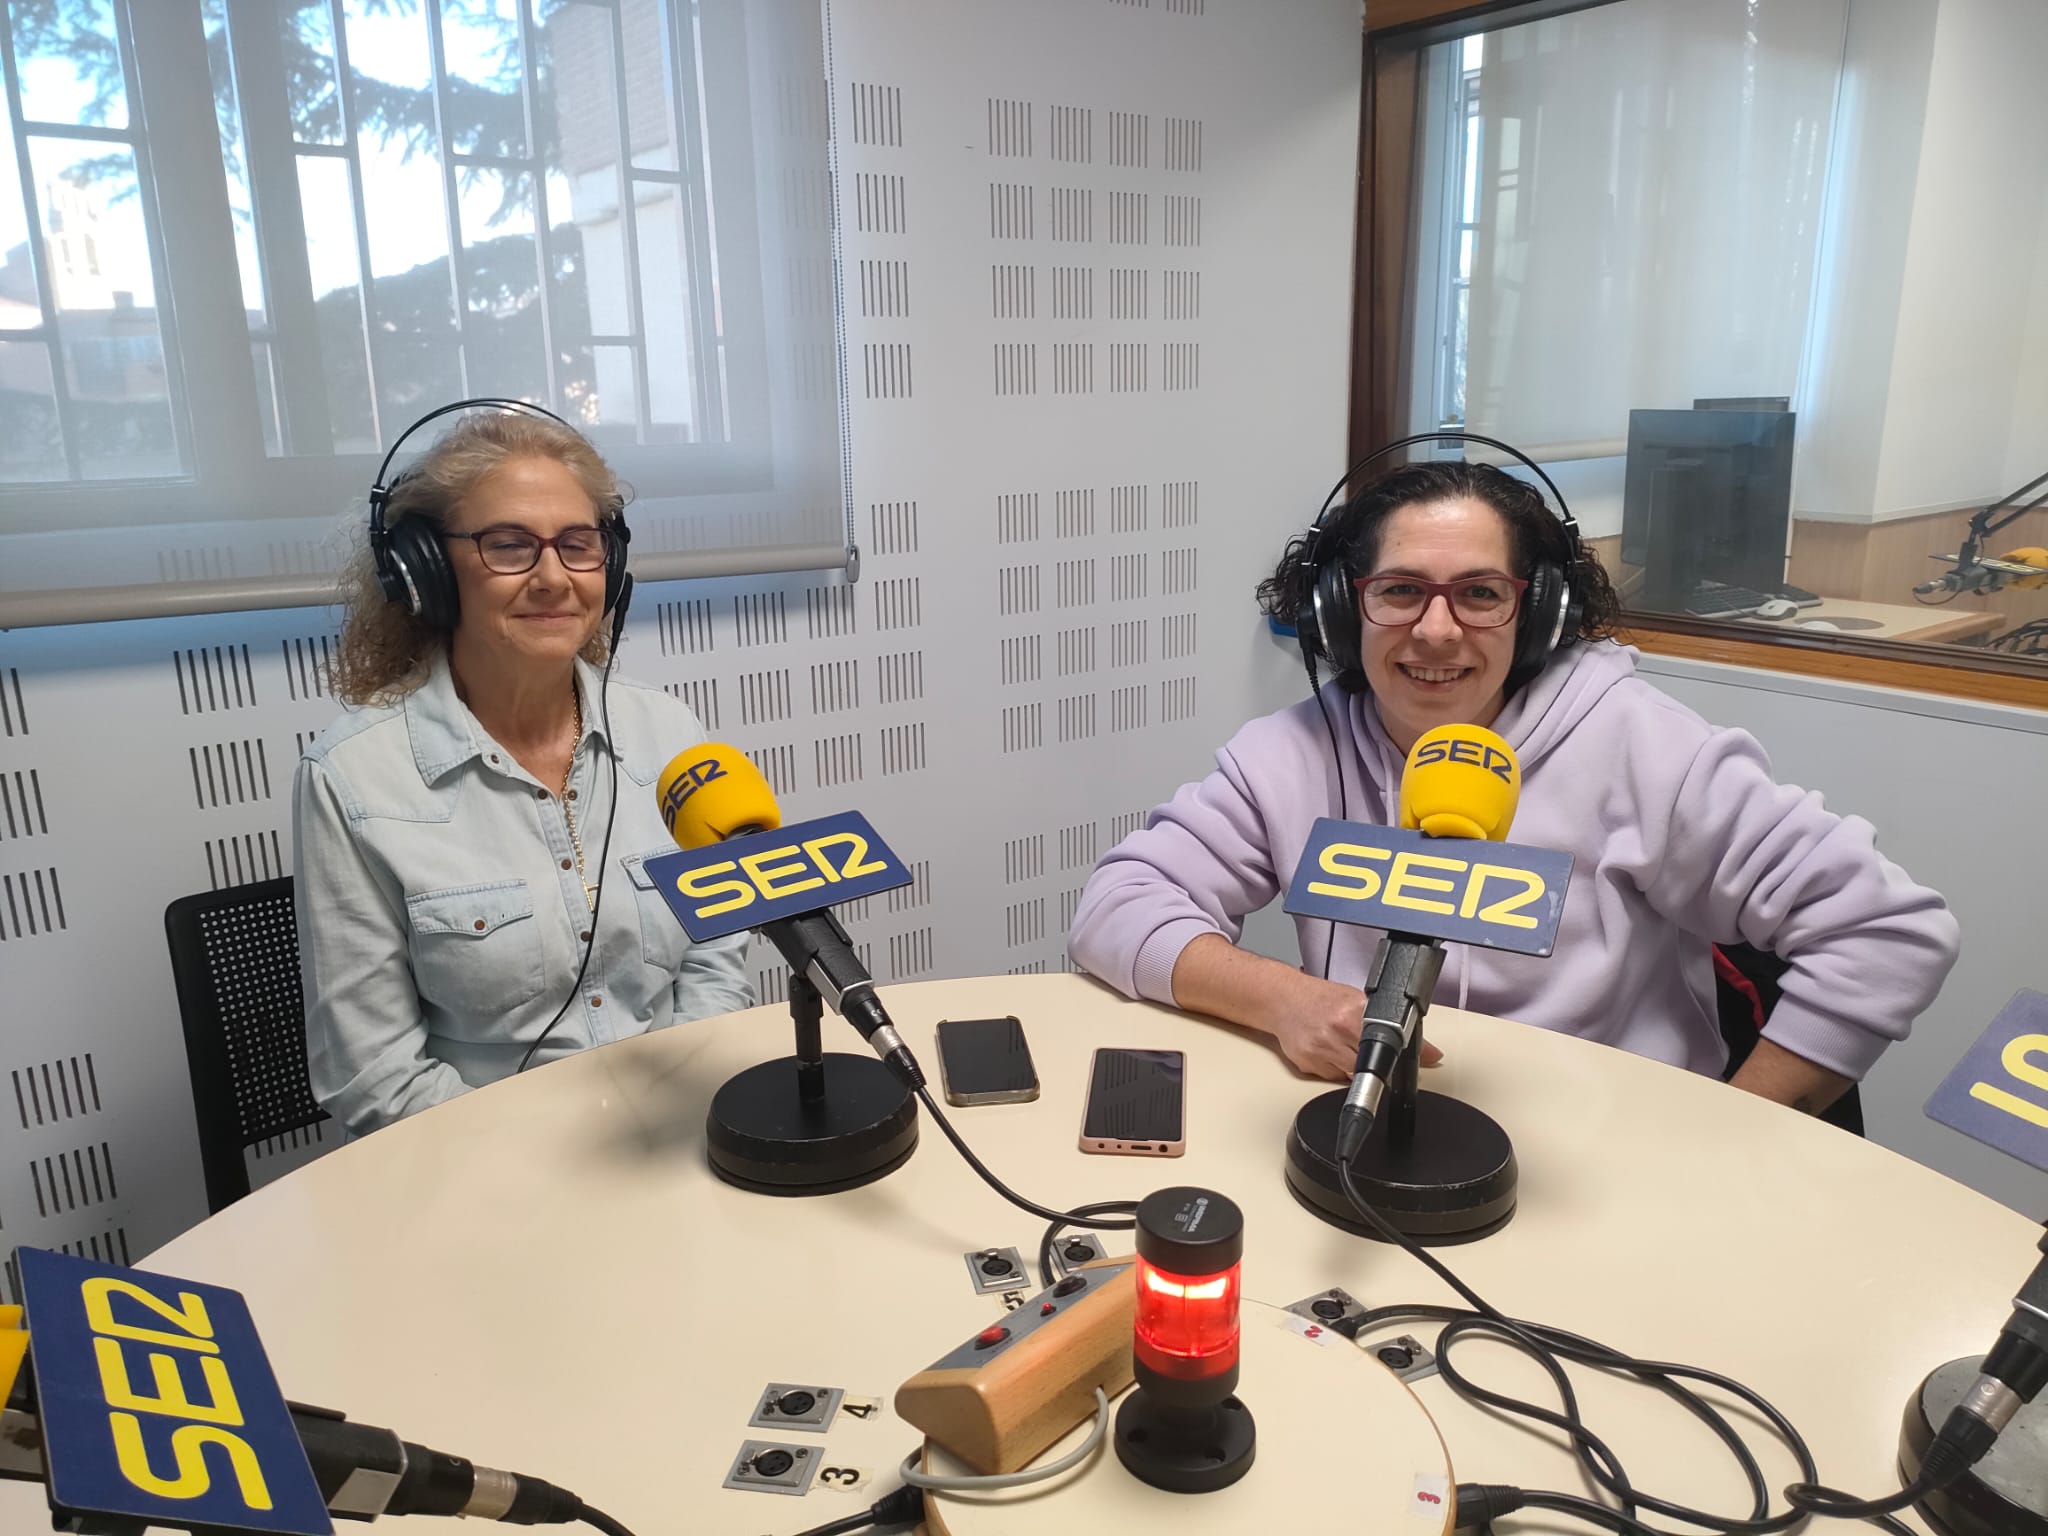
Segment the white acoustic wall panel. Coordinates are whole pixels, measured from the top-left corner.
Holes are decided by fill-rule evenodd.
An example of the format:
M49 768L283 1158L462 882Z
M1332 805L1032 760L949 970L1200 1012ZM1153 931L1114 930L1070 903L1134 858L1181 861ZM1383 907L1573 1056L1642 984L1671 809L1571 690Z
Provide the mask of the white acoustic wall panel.
M164 907L178 896L277 876L290 870L290 787L299 747L337 713L326 683L332 616L308 611L19 632L0 637L0 924L0 1225L8 1249L26 1241L126 1263L205 1214L182 1039L163 924ZM258 1182L334 1143L325 1125L253 1150L252 1175Z
M1295 684L1261 637L1249 590L1341 468L1359 21L1356 5L1088 0L967 4L834 0L832 33L841 182L857 205L889 210L845 223L846 289L851 356L891 361L850 373L852 472L869 580L914 583L920 599L923 696L904 715L926 721L931 771L892 824L928 858L942 911L933 964L947 973L1060 968L1074 900L1095 858L1180 781L1205 771L1220 740ZM894 813L899 787L882 780L863 790L871 814Z
M1342 469L1359 52L1357 0L834 0L829 9L850 487L863 563L859 582L813 577L643 587L620 665L674 692L763 767L792 818L862 808L911 864L916 881L845 914L879 980L1061 968L1074 901L1093 862L1181 782L1208 770L1216 744L1302 686L1252 608L1251 587ZM283 872L290 860L289 787L299 748L337 713L325 680L336 615L305 611L0 634L0 1238L137 1258L205 1213L161 913L177 895ZM258 1181L331 1145L331 1133L257 1155ZM782 968L758 950L752 965L764 999L787 995Z

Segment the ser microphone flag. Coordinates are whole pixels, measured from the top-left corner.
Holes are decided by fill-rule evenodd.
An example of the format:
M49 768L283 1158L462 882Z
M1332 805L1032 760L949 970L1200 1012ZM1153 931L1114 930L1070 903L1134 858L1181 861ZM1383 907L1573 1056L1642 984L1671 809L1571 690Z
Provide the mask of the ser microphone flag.
M850 811L784 826L772 789L752 761L730 745L709 742L675 756L656 781L659 811L683 851L647 859L644 867L692 941L703 942L753 928L772 941L793 972L809 981L831 1008L854 1026L880 1058L912 1089L923 1085L923 1073L897 1034L833 906L912 883L914 876L861 813Z
M2016 993L1926 1101L1923 1112L1930 1118L2043 1171L2048 1171L2048 994L2023 988Z
M776 797L758 768L737 749L722 743L708 743L677 755L658 777L656 794L662 816L683 851L647 859L644 866L692 941L703 942L792 918L911 883L914 876L861 813L851 811L784 826Z
M1462 942L1545 957L1553 950L1573 861L1568 853L1503 841L1517 808L1522 777L1512 749L1497 734L1476 726L1449 725L1427 732L1412 747L1399 792L1400 828L1326 818L1316 820L1283 904L1288 913L1384 930L1419 940Z

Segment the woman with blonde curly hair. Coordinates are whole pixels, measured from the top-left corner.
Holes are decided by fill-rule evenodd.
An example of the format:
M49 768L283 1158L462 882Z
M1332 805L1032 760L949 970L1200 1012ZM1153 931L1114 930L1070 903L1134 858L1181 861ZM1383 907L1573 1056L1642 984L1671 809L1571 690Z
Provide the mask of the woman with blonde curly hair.
M743 965L746 935L701 945L690 943L644 871L644 859L673 848L651 789L663 764L706 734L687 706L658 689L611 676L609 663L630 592L621 485L590 443L557 417L513 402L488 402L499 409L465 416L374 500L370 531L343 581L347 613L332 681L349 711L307 748L295 781L296 898L313 1092L351 1133L364 1133L491 1081L580 1048L752 1005Z

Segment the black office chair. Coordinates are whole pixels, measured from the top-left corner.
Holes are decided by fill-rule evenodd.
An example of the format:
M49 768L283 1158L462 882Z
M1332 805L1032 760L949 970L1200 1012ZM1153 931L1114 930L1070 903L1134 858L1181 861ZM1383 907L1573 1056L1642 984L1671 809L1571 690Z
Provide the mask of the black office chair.
M1715 946L1715 961L1719 1028L1730 1054L1723 1080L1731 1078L1754 1048L1781 994L1779 982L1790 963L1775 955L1746 944ZM1865 1132L1858 1087L1853 1084L1819 1118L1861 1137Z
M251 1192L244 1152L248 1146L327 1119L310 1092L292 878L284 877L181 898L166 908L165 922L185 1039L209 1209L215 1213Z

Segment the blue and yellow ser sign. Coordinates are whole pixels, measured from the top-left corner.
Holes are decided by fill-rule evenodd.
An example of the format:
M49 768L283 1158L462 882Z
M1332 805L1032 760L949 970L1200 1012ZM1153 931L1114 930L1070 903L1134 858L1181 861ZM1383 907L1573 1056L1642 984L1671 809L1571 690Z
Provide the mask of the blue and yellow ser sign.
M1540 956L1552 953L1573 861L1569 853L1478 839L1431 837L1418 831L1318 818L1283 904L1288 913Z
M2021 988L1925 1103L1925 1115L2037 1168L2048 1170L2048 994Z
M779 919L803 914L911 883L912 875L859 812L847 812L646 860L645 868L693 941L703 942Z
M53 1507L134 1517L146 1523L313 1536L332 1536L333 1526L242 1296L225 1289L25 1247L17 1251Z

